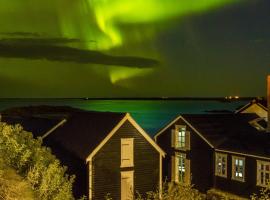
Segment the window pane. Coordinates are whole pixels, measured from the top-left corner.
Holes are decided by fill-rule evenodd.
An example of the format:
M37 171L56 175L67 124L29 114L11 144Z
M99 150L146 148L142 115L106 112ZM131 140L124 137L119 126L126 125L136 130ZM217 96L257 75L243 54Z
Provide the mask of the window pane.
M239 160L239 166L243 166L243 160Z
M179 182L184 182L185 170L185 157L183 155L179 155L178 160L178 178Z

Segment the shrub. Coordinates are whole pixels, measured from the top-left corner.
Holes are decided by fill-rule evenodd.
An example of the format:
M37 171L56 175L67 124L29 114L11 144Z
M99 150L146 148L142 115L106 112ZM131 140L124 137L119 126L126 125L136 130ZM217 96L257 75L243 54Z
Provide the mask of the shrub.
M163 190L160 194L159 190L147 192L147 193L144 198L137 190L135 197L136 200L161 200L159 199L166 200L202 200L206 199L206 196L200 193L198 190L194 189L192 185L188 185L172 183L166 183L166 181L163 185ZM112 200L109 193L105 196L105 200ZM129 199L133 199L132 197Z
M251 200L269 200L270 198L270 184L268 184L268 186L264 188L261 189L259 194L255 194L251 195Z
M72 184L74 180L75 176L68 176L66 173L66 168L61 166L59 161L51 153L50 149L42 146L42 139L34 139L32 134L23 130L23 128L19 125L12 126L5 123L0 123L0 155L3 159L6 164L12 167L23 177L29 182L36 195L38 199L47 200L73 200L72 189Z

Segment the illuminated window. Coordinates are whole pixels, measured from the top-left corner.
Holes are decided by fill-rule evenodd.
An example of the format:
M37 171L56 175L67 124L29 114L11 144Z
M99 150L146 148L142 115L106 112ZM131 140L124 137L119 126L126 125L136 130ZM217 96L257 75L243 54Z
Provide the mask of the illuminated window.
M186 129L185 127L181 127L177 132L177 140L176 147L179 148L184 148L185 146Z
M171 140L172 147L176 148L180 148L184 150L186 150L190 149L190 132L186 131L186 126L175 125L175 129L172 130L172 142Z
M232 156L232 179L240 181L244 181L245 179L245 158L241 157L238 157Z
M121 167L133 167L134 165L134 160L133 162L134 158L133 160L134 154L133 156L134 152L133 153L134 149L133 144L134 139L132 138L122 138L121 141Z
M190 183L190 160L186 159L186 154L180 153L176 153L176 155L174 156L172 156L172 181L174 181L178 183Z
M215 156L215 174L218 176L225 177L226 179L227 175L227 154L216 153Z
M270 162L258 161L257 159L257 185L265 187L268 186L270 178Z
M177 157L177 162L178 178L178 182L179 182L183 183L185 179L185 155L181 154L180 153Z

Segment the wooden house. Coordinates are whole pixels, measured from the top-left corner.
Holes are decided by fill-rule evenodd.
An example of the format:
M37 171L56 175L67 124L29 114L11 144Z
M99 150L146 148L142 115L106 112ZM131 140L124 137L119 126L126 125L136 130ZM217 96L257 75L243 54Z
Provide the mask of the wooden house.
M260 117L266 121L267 121L268 117L267 101L264 99L255 99L253 100L247 104L239 108L234 112L237 113L255 113Z
M195 184L193 186L203 192L213 188L245 197L249 197L252 193L257 192L263 187L265 187L270 178L270 133L259 129L252 122L260 117L255 114L217 114L205 115L207 114L197 115L194 114L190 115L183 115L179 116L162 129L155 135L155 139L158 145L166 152L166 156L163 162L163 178L169 181Z
M37 137L42 137L45 145L51 148L53 153L60 160L62 164L68 167L68 173L77 175L73 188L75 197L80 197L85 194L89 199L102 200L108 194L114 199L126 200L133 196L136 190L141 194L161 188L162 184L162 158L165 154L161 149L136 122L129 113L96 112L92 112L66 107L53 107L41 106L37 107L32 107L12 109L3 113L2 120L11 123L21 123L27 131L31 131Z

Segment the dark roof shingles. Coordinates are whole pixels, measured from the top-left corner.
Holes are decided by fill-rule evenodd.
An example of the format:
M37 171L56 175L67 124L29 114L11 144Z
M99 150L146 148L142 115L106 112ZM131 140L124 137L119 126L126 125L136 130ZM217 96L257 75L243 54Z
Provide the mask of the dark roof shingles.
M265 156L270 157L270 134L262 131L259 131L248 123L251 121L259 117L255 114L217 114L215 115L183 115L184 118L191 123L193 127L197 130L216 148L221 150L234 151L239 153L243 153L261 156Z
M35 137L43 135L65 118L66 122L55 130L44 139L44 143L51 147L51 144L58 144L60 148L65 149L81 159L85 160L87 157L99 144L120 121L127 113L100 112L86 111L64 106L32 106L28 107L22 107L10 109L2 112L3 114L3 120L13 124L20 123L28 131L32 132ZM52 145L51 149L57 148L56 145Z

